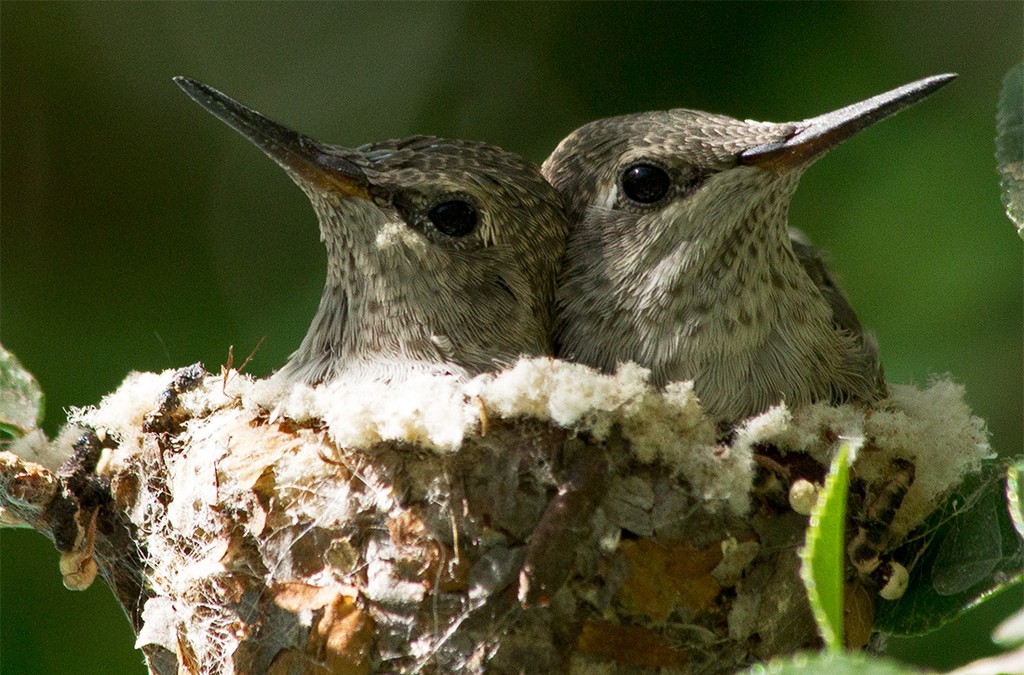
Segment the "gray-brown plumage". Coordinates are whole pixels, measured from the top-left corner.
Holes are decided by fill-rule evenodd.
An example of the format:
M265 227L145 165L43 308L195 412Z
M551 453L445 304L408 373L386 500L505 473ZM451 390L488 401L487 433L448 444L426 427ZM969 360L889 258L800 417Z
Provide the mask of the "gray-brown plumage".
M793 406L813 401L875 400L886 393L874 338L865 332L817 251L804 242L789 239L787 209L802 172L816 159L853 134L927 96L955 76L943 75L921 80L846 108L800 122L779 124L748 121L683 109L627 115L593 122L568 135L546 161L541 171L565 198L572 228L557 296L557 355L611 371L621 362L633 361L651 369L655 385L691 378L706 410L718 419L733 420L759 412L781 400Z
M391 380L417 370L467 376L504 366L522 355L550 355L554 278L564 252L567 224L558 194L545 182L536 166L516 155L479 142L420 137L381 142L352 149L320 143L273 122L201 82L179 77L174 80L200 105L238 131L281 165L312 202L328 254L327 280L318 310L300 347L275 377L311 383L345 377Z
M875 373L874 385L877 397L884 397L888 392L883 367L878 358L879 348L874 334L863 328L851 304L839 285L834 275L828 267L823 253L811 244L805 233L795 228L790 228L789 233L790 242L797 259L831 309L833 325L840 330L857 336L862 340L865 359L864 366L867 373Z

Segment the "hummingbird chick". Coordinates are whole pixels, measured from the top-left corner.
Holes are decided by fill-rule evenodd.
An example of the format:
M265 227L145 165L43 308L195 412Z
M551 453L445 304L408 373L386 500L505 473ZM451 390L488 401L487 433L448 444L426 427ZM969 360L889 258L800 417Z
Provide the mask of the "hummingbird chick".
M564 139L542 166L542 172L564 197L571 225L566 260L556 293L556 354L609 372L628 360L650 369L655 386L691 379L707 413L725 422L761 412L779 401L794 406L816 401L876 400L887 393L874 339L865 332L817 251L802 240L792 241L788 227L788 205L804 170L815 160L857 132L929 95L956 76L949 74L923 79L833 112L799 122L765 123L682 109L626 115L588 123Z
M485 143L422 136L381 142L352 149L321 143L276 123L203 83L179 76L174 81L197 103L247 138L282 167L313 203L328 256L326 284L315 318L299 348L275 377L315 384L340 377L393 380L415 371L469 376L509 364L522 355L551 355L552 311L555 277L563 256L568 227L559 196L528 160Z

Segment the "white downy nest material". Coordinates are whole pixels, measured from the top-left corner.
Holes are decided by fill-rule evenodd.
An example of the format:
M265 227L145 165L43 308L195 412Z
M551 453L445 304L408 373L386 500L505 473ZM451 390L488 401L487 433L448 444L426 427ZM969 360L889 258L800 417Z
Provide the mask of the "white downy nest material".
M926 389L893 384L891 398L867 413L857 405L814 404L792 412L782 404L742 423L731 446L717 445L715 424L703 415L691 383L672 383L660 392L648 385L648 370L625 363L615 375L605 375L585 366L547 358L521 359L510 369L464 382L437 375L417 375L398 383L337 383L325 386L283 385L274 379L256 380L232 372L229 377L211 376L181 399L191 418L187 428L194 437L216 439L219 432L269 412L269 421L322 422L330 439L339 447L364 448L382 441L401 441L443 453L456 452L468 435L479 434L486 417L532 417L603 439L617 424L639 462L665 464L678 472L707 501L742 516L749 508L754 446L767 442L786 452L805 452L827 466L835 437L865 438L867 447L856 464L858 475L871 483L894 458L905 459L916 465L916 478L895 526L918 523L942 495L992 454L984 421L972 415L964 399L964 388L946 378L936 378ZM107 460L115 465L142 445L142 422L176 371L132 374L97 406L71 410L68 429L83 424L113 436L121 445ZM70 455L71 431L57 438L54 456Z
M487 420L533 417L601 439L618 429L638 463L663 465L690 485L708 511L741 517L750 509L756 447L769 443L783 452L806 452L826 466L837 437L862 437L866 440L854 468L867 481L885 472L892 459L909 459L916 467L916 478L893 527L906 533L934 509L947 492L991 454L984 423L969 412L961 385L938 378L925 389L893 385L891 398L868 412L859 406L815 404L792 412L782 404L742 423L730 444L720 444L715 423L704 416L690 383L676 383L658 392L647 383L648 371L627 363L613 376L579 365L546 358L524 359L505 371L464 382L438 376L416 376L396 384L343 382L321 387L283 386L273 379L256 381L244 375L210 376L180 398L187 418L182 436L187 453L165 455L170 503L149 503L140 498L129 515L143 536L157 596L146 606L146 624L137 644L160 644L175 651L173 625L195 625L167 599L228 592L214 586L227 556L220 537L211 536L209 549L193 548L188 566L164 564L180 557L185 533L223 531L228 520L257 534L265 527L257 507L248 515L226 515L219 507L234 494L241 498L271 470L279 493L293 496L296 521L333 527L374 500L374 508L389 512L394 498L372 474L359 476L370 489L356 491L348 480L338 480L339 465L323 460L338 448L367 448L381 441L401 441L438 453L457 453L464 440L486 430ZM138 473L144 444L143 420L175 375L170 371L132 374L97 406L71 410L68 430L53 442L54 455L69 455L74 425L86 425L120 442L101 459L97 473L115 475L129 467ZM267 422L289 422L301 432L270 434L251 423L258 418ZM232 652L228 643L209 645L211 654ZM232 455L250 439L246 455ZM179 612L171 621L166 612Z

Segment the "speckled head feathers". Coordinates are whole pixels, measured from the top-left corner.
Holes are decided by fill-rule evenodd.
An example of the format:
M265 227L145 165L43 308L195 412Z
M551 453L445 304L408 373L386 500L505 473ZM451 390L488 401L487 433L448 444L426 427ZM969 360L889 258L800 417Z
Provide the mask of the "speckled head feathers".
M794 132L794 125L740 121L726 116L685 109L637 113L598 120L582 126L565 138L543 164L542 170L550 182L567 197L571 215L576 216L593 201L601 188L615 186L618 171L631 163L643 160L659 163L678 180L672 182L676 188L685 187L688 174L722 171L736 165L739 153L749 148L782 140Z
M875 399L885 391L874 341L863 333L852 309L814 248L790 243L788 205L802 172L819 157L859 131L929 95L954 77L943 75L918 81L824 115L786 124L746 121L685 109L624 115L585 124L563 140L542 166L543 173L564 197L572 228L557 295L557 355L610 371L629 360L651 369L655 384L692 379L704 406L713 416L733 420L759 412L774 403L800 404L817 400Z
M554 278L563 256L567 225L560 197L528 160L485 143L420 136L350 148L321 143L277 124L210 87L184 77L175 80L198 103L245 136L285 169L312 201L328 253L327 281L317 313L302 345L275 377L314 384L339 377L392 380L416 370L465 376L500 367L523 355L550 354Z

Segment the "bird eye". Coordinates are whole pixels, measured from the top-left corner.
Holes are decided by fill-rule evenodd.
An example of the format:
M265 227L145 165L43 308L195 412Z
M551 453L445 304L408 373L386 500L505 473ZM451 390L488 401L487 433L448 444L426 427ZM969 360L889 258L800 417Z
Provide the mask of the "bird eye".
M623 192L629 199L642 204L652 204L663 198L667 193L671 185L671 180L667 172L659 166L645 163L639 163L628 167L621 176L621 184Z
M437 230L452 237L461 237L469 234L475 229L478 219L478 215L474 206L464 200L456 199L439 203L429 211L428 218Z

